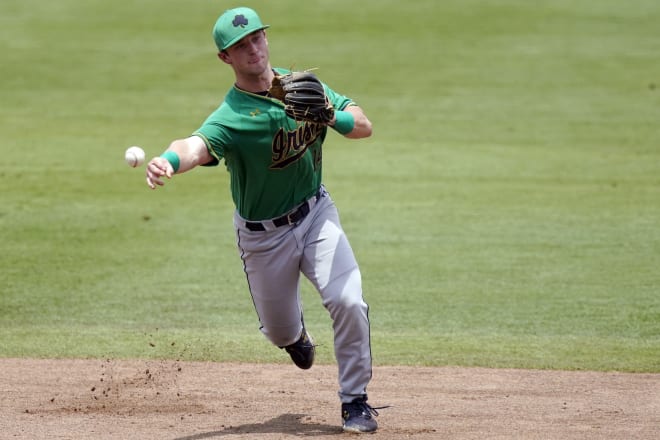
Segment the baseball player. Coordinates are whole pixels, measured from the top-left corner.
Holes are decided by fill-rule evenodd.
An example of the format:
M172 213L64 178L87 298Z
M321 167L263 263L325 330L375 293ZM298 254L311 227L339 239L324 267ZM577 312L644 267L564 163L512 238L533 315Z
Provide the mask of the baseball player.
M371 124L361 108L349 98L334 91L324 84L325 98L333 110L330 121L317 123L297 121L288 116L283 103L268 94L275 76L286 74L287 70L271 68L265 28L256 12L249 8L241 7L225 11L216 22L213 31L219 59L233 69L235 81L221 104L190 137L173 141L165 152L147 163L146 182L153 190L175 174L186 172L200 165L213 166L223 160L230 175L231 194L236 207L233 221L236 232L238 249L261 330L271 343L287 352L298 367L308 370L313 364L315 352L314 342L304 325L299 286L301 273L310 280L317 290L333 321L335 354L338 364L339 395L342 409L343 430L353 432L372 432L377 429L376 410L367 403L367 387L372 375L368 306L363 299L360 271L352 250L340 223L337 210L322 182L322 146L330 128L348 138L365 138L372 134Z

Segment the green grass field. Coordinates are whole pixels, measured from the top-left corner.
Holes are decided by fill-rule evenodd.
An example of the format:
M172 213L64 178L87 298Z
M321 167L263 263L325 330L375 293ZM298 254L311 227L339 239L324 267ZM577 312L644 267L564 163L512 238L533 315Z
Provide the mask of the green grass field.
M347 1L248 1L271 27L268 32L274 66L312 68L336 89L356 99L374 123L374 137L353 142L331 133L325 147L325 182L335 198L363 272L365 295L370 307L375 364L440 365L660 372L660 13L660 3L653 0L616 1L424 0L407 2L383 0ZM125 148L136 143L155 156L173 139L189 135L219 103L234 79L230 70L216 59L210 32L217 15L234 4L145 0L139 2L3 0L0 4L0 122L2 165L0 172L0 357L168 358L223 361L289 362L261 336L234 242L228 176L223 166L182 175L154 193L145 186L143 169L133 171L122 162ZM306 322L320 344L319 362L333 362L331 324L312 288L304 283Z

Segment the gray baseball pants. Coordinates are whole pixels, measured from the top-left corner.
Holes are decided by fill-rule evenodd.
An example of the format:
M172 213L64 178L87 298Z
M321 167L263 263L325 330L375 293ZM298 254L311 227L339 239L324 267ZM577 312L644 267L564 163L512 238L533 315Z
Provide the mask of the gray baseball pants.
M300 291L300 273L304 274L319 292L323 305L328 311L333 322L335 355L338 363L339 396L343 403L351 402L354 398L366 395L366 387L372 376L372 365L368 308L362 296L361 274L352 249L340 223L337 209L329 194L322 188L321 197L308 199L310 210L306 217L296 224L276 227L269 221L262 222L266 231L251 231L245 227L246 220L235 213L234 224L237 234L237 244L247 278L248 285L263 333L275 346L282 347L294 343L301 337L303 326L303 314Z

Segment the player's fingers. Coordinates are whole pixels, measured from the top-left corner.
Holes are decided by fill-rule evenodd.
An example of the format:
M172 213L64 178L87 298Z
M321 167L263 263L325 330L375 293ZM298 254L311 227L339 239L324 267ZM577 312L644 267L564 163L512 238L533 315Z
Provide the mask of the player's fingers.
M161 157L156 157L150 162L147 168L147 173L150 171L158 177L166 176L168 179L173 176L174 172L172 165L165 159Z
M160 177L163 175L162 171L157 168L148 167L146 173L146 183L151 189L155 189L156 185L163 186L164 184Z
M160 158L153 158L148 164L146 168L146 180L147 184L150 188L155 189L156 185L161 186L165 185L161 178L164 176L171 177L167 176L168 172L168 165L171 169L171 165L166 161L163 162Z
M152 176L157 178L168 175L168 168L171 168L171 165L166 161L158 160L161 158L153 158L149 163L146 168L146 173L148 177Z
M158 177L151 175L147 176L146 180L147 184L151 189L155 189L156 185L161 186L165 185L164 184L163 180Z
M148 177L147 176L146 181L147 185L152 189L155 189L156 187L156 186L152 179Z

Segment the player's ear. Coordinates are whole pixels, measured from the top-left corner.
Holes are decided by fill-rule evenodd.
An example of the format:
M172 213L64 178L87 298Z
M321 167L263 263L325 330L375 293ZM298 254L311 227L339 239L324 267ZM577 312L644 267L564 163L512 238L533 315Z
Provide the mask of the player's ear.
M225 51L220 51L217 55L219 59L227 64L231 64L231 61L229 56L227 52Z

